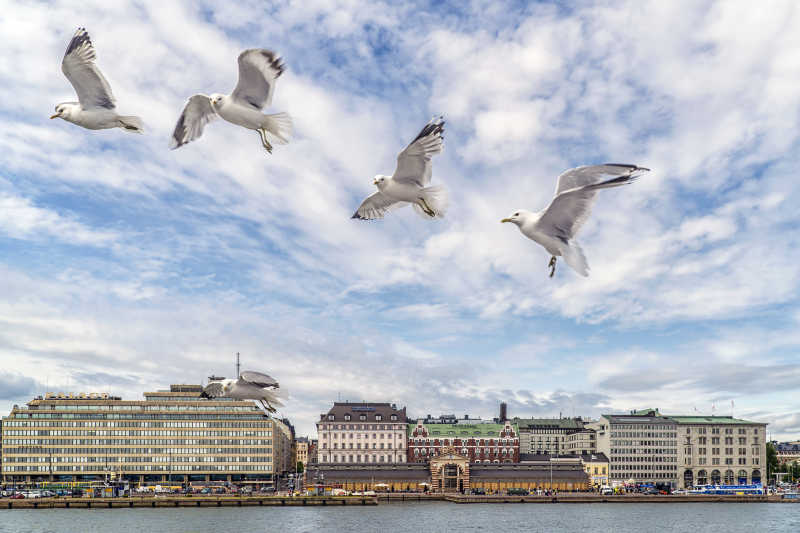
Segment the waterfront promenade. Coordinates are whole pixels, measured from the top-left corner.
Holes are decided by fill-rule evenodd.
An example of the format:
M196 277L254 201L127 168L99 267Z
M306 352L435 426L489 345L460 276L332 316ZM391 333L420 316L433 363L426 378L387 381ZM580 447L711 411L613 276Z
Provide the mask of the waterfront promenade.
M374 496L315 496L299 497L277 496L239 496L221 495L199 496L177 496L173 495L152 497L82 498L60 497L56 498L6 499L0 500L0 509L49 509L58 508L81 509L146 508L200 508L215 507L292 506L296 507L315 506L369 506L394 503L438 501L459 504L507 504L511 503L568 504L624 503L633 504L724 503L800 503L800 499L783 499L780 495L758 496L682 495L662 495L656 496L636 494L620 495L602 495L590 493L563 493L556 496L474 495L406 493L381 493Z

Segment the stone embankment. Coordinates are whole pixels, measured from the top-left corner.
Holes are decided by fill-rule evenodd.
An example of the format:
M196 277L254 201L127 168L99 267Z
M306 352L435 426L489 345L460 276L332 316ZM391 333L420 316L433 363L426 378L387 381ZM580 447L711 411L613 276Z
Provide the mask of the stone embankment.
M154 508L177 507L270 506L327 506L358 505L377 505L377 498L373 496L311 497L247 496L166 496L164 497L130 497L108 498L72 498L68 497L52 498L6 499L0 500L0 509L31 509L74 508L78 509L89 508Z

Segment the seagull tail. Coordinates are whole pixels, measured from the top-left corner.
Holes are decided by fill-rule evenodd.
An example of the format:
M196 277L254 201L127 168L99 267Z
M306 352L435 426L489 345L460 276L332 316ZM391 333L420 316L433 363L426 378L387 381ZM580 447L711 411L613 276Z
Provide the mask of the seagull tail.
M588 277L589 273L589 268L588 263L582 250L578 243L573 241L562 245L561 248L561 254L568 265L579 274L584 277Z
M119 127L129 132L142 134L144 131L144 126L142 121L139 117L135 116L118 116Z
M278 144L287 144L293 132L293 123L290 115L285 112L275 114L265 115L261 125L269 134L268 139Z
M445 187L441 186L432 186L421 189L420 202L412 204L415 211L424 218L432 218L436 217L441 218L445 215L449 206L449 196Z

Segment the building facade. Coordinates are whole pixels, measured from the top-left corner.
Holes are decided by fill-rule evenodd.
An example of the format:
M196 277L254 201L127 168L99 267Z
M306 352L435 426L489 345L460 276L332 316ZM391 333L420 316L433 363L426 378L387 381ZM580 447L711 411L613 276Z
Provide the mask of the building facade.
M321 414L317 427L318 434L317 459L319 463L397 463L406 461L406 435L407 419L405 407L398 409L395 404L383 403L363 403L335 402L333 407L326 413Z
M521 452L528 454L550 454L557 455L569 453L591 453L592 449L590 445L593 439L589 436L594 433L585 429L581 418L548 418L526 419L516 418L512 421L519 426ZM573 437L571 436L581 432L580 436Z
M760 483L764 480L766 464L766 424L723 416L668 416L660 414L657 409L648 409L625 415L603 415L597 428L598 451L608 455L612 483L662 483L681 488L707 484L731 484Z
M589 488L589 479L579 459L563 459L559 461L539 460L520 463L472 463L467 456L459 454L454 447L445 447L437 455L424 462L396 464L392 465L367 463L361 464L310 464L308 476L321 486L356 491L369 490L393 492L397 491L467 492L473 489L482 489L488 492L502 492L514 488L532 490L541 489L584 490Z
M146 392L144 401L124 401L108 394L49 394L36 398L23 407L15 406L2 423L2 479L5 484L44 481L88 481L114 477L140 483L153 482L157 483L220 480L271 483L273 471L273 443L274 421L265 416L252 402L223 399L200 399L201 385L172 385L169 391Z
M301 463L305 467L308 463L309 446L309 442L308 438L304 437L298 437L295 442L295 454L296 452L295 461L297 463Z
M601 429L597 431L597 449L609 458L610 479L613 484L632 483L659 483L676 486L678 482L678 435L676 422L659 414L657 410L647 410L627 415L601 415Z
M753 422L726 416L670 416L677 424L679 444L678 462L680 466L679 487L686 488L696 485L713 484L733 484L766 483L766 423Z
M284 419L281 420L273 419L273 471L276 476L283 476L296 470L296 463L294 463L294 430L288 420Z
M408 424L408 462L425 462L440 454L442 449L452 447L457 454L467 457L472 463L506 463L519 461L520 447L519 430L516 425L509 421L501 424L426 424L421 420L414 424Z
M782 464L788 464L796 462L800 462L800 441L796 441L792 442L785 442L781 443L777 442L772 442L775 448L778 461Z

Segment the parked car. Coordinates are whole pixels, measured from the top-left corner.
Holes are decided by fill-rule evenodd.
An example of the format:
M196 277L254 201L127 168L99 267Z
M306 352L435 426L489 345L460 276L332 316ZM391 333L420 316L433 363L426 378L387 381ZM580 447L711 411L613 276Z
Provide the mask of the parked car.
M486 493L485 489L481 488L474 488L470 491L474 495L486 495Z
M24 499L25 497L22 493L18 492L10 496L11 499Z
M529 495L529 491L526 489L513 487L515 488L511 488L507 489L507 495Z
M614 493L614 489L609 486L603 486L601 489L601 495L613 495Z

